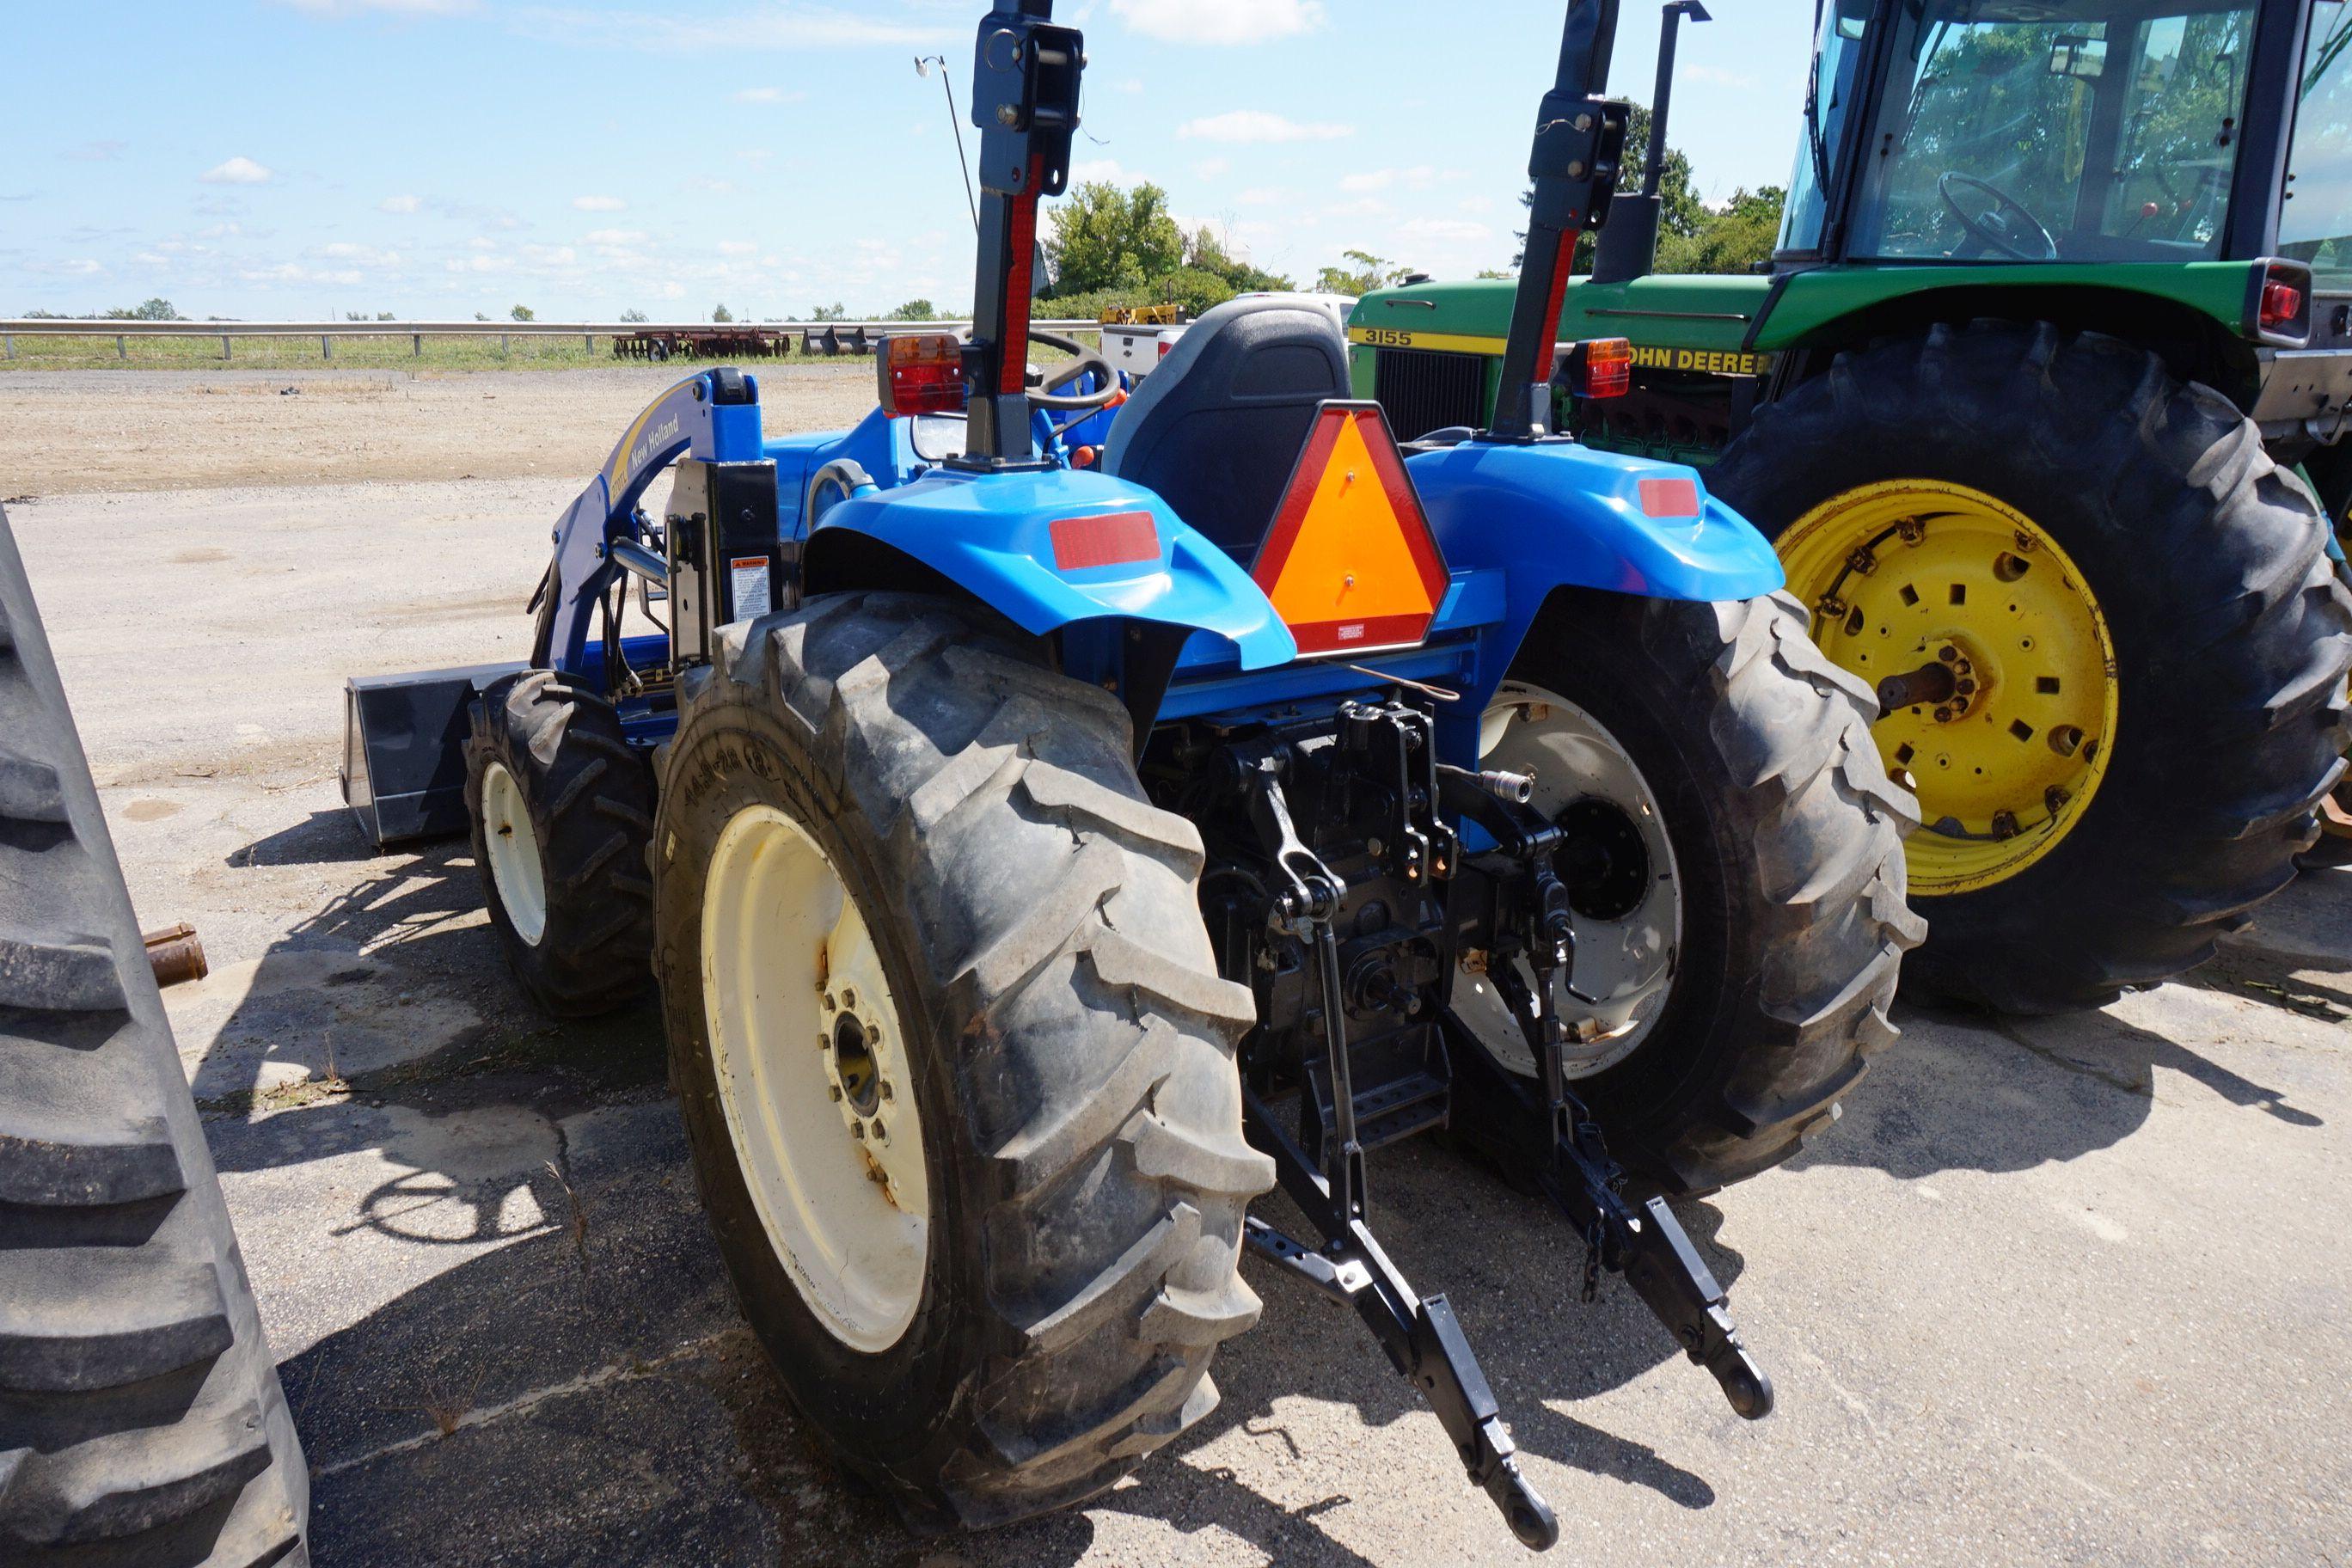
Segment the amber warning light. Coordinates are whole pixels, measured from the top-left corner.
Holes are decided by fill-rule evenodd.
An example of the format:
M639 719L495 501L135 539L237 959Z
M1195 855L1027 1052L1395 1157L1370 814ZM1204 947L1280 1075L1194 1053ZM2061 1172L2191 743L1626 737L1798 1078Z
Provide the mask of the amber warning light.
M1613 398L1629 394L1633 356L1630 340L1622 338L1587 340L1564 346L1554 380L1564 381L1572 395L1580 398Z
M1417 647L1424 638L1450 582L1448 574L1399 451L1377 405L1333 401L1322 405L1295 468L1272 526L1252 568L1252 575L1292 633L1302 656Z
M877 362L880 400L885 414L892 417L961 413L966 408L966 390L962 376L961 344L955 334L928 333L887 337Z

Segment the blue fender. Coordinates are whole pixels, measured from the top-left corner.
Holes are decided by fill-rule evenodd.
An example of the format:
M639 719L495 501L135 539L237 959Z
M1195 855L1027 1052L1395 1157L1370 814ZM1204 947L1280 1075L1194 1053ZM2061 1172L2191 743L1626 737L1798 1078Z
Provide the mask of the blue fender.
M1524 445L1469 442L1410 457L1406 464L1458 589L1441 609L1433 634L1469 632L1475 652L1461 683L1465 700L1440 718L1441 742L1449 756L1475 755L1475 723L1549 596L1559 587L1593 588L1644 597L1709 603L1749 599L1779 590L1786 579L1769 543L1755 527L1707 491L1697 469L1556 442Z
M1230 556L1186 525L1151 491L1097 472L1049 469L984 476L940 468L909 484L856 496L827 508L808 537L813 585L821 589L826 536L846 532L872 538L923 563L1034 636L1081 622L1120 617L1209 633L1233 643L1244 671L1287 664L1297 657L1296 643L1262 591ZM1149 517L1154 550L1135 559L1086 566L1084 539L1088 520ZM1120 538L1142 540L1130 520Z
M740 395L730 379L739 373L704 372L684 378L662 394L635 419L594 477L562 516L553 530L555 611L548 647L534 649L534 663L561 669L576 669L608 569L604 548L615 536L635 534L630 517L647 485L682 454L712 461L751 460L761 457L761 427L756 379L741 374Z
M1513 611L1524 597L1539 601L1557 586L1578 585L1643 596L1700 602L1746 600L1778 590L1785 577L1769 543L1755 527L1707 491L1696 468L1601 451L1568 442L1526 445L1469 442L1412 457L1407 465L1450 569L1508 568Z

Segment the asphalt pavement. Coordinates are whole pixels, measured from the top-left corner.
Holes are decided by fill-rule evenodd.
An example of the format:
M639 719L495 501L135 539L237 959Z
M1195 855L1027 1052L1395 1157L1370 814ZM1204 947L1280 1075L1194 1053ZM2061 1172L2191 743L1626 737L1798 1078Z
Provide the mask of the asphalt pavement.
M1452 1461L1437 1425L1350 1318L1246 1263L1266 1314L1217 1360L1218 1412L1090 1508L989 1534L919 1540L835 1472L740 1321L698 1210L650 1005L584 1026L540 1018L504 975L462 844L378 857L342 810L333 781L345 675L516 656L550 519L573 486L527 478L52 497L11 508L144 922L196 924L215 972L166 995L311 1465L319 1564L1431 1564L1517 1562L1524 1554ZM1780 1395L1769 1420L1739 1422L1618 1281L1579 1303L1580 1245L1557 1215L1435 1145L1383 1151L1370 1171L1376 1225L1416 1287L1452 1297L1565 1536L1554 1558L1577 1563L2343 1564L2352 1560L2352 1457L2342 1392L2352 1378L2352 868L2308 873L2202 973L2091 1015L2016 1022L1902 1009L1904 1033L1827 1134L1785 1168L1681 1210Z

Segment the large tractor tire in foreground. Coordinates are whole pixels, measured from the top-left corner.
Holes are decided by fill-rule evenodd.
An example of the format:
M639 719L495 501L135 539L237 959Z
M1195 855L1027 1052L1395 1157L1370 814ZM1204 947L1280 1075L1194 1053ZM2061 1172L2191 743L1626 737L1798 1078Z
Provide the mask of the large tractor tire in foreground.
M2258 431L2218 392L2175 379L2154 355L2119 340L2040 325L1977 321L1853 351L1759 415L1711 475L1710 485L1772 534L1822 649L1891 700L1874 731L1886 767L1916 787L1926 826L1908 844L1912 898L1930 930L1906 978L1929 995L2022 1014L2095 1005L2203 963L2220 936L2286 883L2315 832L2314 807L2342 774L2352 603L2325 552L2326 525L2306 486L2265 456Z
M141 1568L246 1568L302 1561L309 1479L93 784L5 516L0 516L0 1562Z
M585 1017L624 1006L645 993L650 978L652 889L645 856L652 827L653 781L646 762L626 743L616 711L602 696L553 671L534 669L497 683L472 705L467 788L474 855L483 879L487 906L512 973L541 1006L558 1017Z
M1576 1034L1566 1058L1572 1088L1600 1116L1612 1154L1647 1186L1672 1194L1710 1191L1784 1161L1833 1118L1839 1101L1898 1032L1887 1018L1905 951L1919 942L1922 925L1905 905L1904 836L1916 822L1908 795L1889 783L1870 742L1868 695L1807 640L1802 611L1784 596L1709 605L1590 592L1549 605L1485 717L1481 767L1533 775L1538 808L1569 831L1562 868L1576 922L1575 985L1600 1004L1556 997ZM1518 1025L1482 972L1456 976L1454 1016L1506 1068L1532 1076L1535 1065Z
M1190 823L1149 805L1132 769L1128 716L1105 692L1045 669L1026 638L930 598L843 594L729 632L716 668L688 677L679 731L662 762L656 863L656 953L673 1069L704 1201L747 1318L768 1346L795 1403L844 1462L925 1526L991 1525L1098 1493L1214 1406L1210 1355L1260 1311L1236 1265L1245 1205L1272 1184L1272 1163L1243 1142L1234 1043L1254 1020L1249 992L1219 978L1196 900L1202 845Z

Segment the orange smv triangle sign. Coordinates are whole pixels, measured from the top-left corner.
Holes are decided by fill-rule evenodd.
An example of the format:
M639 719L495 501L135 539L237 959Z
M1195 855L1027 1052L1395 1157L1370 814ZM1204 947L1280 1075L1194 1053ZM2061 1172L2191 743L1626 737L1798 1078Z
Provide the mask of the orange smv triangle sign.
M1398 648L1421 643L1449 583L1447 572L1399 452L1377 404L1330 400L1321 405L1251 574L1306 655Z

